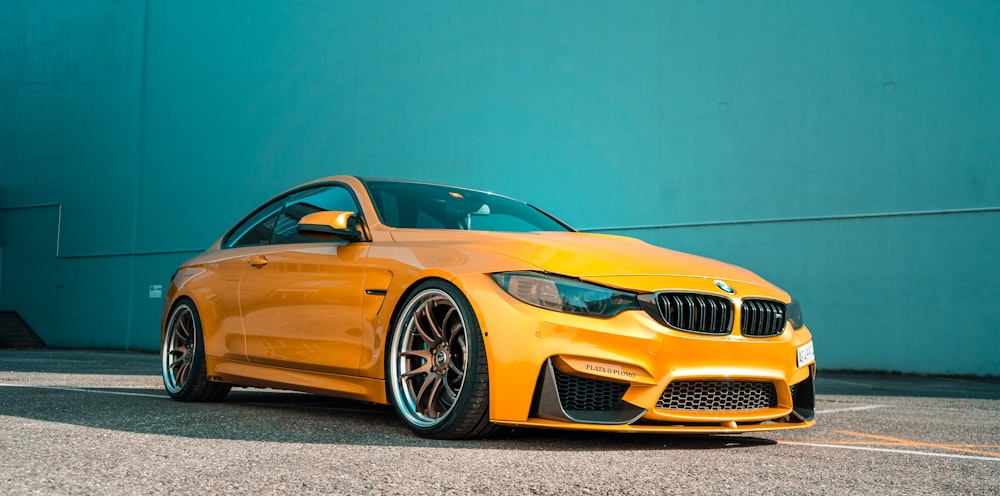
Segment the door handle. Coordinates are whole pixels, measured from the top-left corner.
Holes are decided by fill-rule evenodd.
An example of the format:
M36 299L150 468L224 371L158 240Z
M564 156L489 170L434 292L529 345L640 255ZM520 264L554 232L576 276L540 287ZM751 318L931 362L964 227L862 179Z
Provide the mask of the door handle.
M258 255L257 256L253 256L249 258L248 263L252 266L259 269L262 268L268 264L268 261L265 255Z

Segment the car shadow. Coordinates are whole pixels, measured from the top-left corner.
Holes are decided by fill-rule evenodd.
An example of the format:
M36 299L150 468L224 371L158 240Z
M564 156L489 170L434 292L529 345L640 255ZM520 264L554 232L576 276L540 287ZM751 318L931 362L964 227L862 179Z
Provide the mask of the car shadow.
M355 422L378 423L380 429L393 432L395 437L394 445L454 447L461 446L494 449L578 450L583 451L625 449L632 450L655 449L726 449L776 444L773 440L743 435L693 435L597 432L545 429L500 427L489 438L480 440L431 440L418 437L404 427L391 406L357 402L335 398L294 393L274 392L235 392L226 400L234 405L238 404L252 407L291 410L298 415L306 411L321 412L324 417L337 419L357 428Z
M213 403L184 403L171 400L159 389L70 388L47 386L22 386L2 385L0 389L0 415L142 434L208 439L316 444L336 444L366 446L429 447L502 450L589 451L631 450L689 450L736 449L775 444L773 440L743 435L682 435L564 431L520 428L500 428L491 438L475 440L435 440L418 437L405 427L389 406L366 403L314 395L267 390L235 389L224 401Z
M0 373L10 372L12 378L21 378L21 383L0 385L0 415L135 433L209 439L373 446L455 447L502 450L679 450L744 449L776 443L771 439L753 435L686 435L547 430L503 427L486 440L445 441L420 438L404 427L391 407L323 396L282 391L236 388L222 403L183 403L170 400L161 388L112 387L112 376L132 377L124 383L136 384L135 377L149 377L138 382L151 385L158 382L159 356L145 353L88 351L4 351L0 353ZM819 395L943 397L1000 400L1000 381L976 378L934 377L842 372L820 373L816 381ZM21 373L46 373L46 384L79 384L72 376L108 375L107 388L32 385ZM59 373L69 376L61 383Z

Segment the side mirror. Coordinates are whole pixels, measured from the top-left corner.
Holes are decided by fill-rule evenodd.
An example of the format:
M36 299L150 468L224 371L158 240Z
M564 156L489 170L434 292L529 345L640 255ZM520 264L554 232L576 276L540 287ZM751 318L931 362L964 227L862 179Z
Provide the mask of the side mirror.
M356 220L354 212L342 211L322 211L309 214L300 219L297 226L298 232L305 235L322 239L342 239L355 240L360 239L361 233L356 230Z

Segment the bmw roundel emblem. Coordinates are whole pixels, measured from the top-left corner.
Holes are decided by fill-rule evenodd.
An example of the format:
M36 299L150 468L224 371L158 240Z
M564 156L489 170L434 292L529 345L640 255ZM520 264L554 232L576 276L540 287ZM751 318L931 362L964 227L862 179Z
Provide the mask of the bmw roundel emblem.
M715 280L714 282L717 287L723 291L729 294L735 294L735 290L724 282L720 280Z

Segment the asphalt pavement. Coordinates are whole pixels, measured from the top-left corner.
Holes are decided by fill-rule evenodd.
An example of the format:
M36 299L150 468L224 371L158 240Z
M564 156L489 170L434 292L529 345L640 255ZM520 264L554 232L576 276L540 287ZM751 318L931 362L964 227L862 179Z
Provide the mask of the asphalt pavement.
M391 494L872 494L1000 494L1000 381L983 379L819 372L818 381L818 423L813 429L740 435L696 436L591 433L506 428L491 439L472 441L439 441L417 438L399 422L389 407L304 394L266 390L235 389L223 403L188 404L171 401L161 387L158 356L139 353L79 351L0 351L0 494Z

